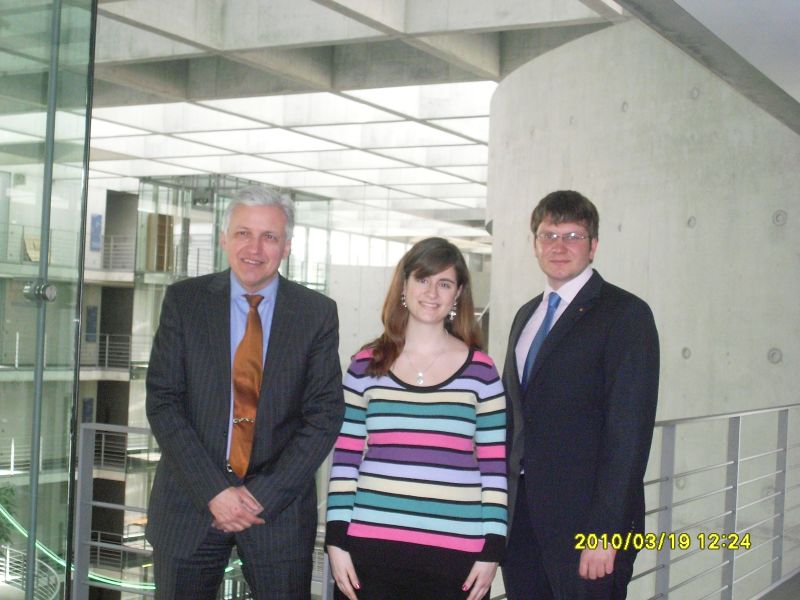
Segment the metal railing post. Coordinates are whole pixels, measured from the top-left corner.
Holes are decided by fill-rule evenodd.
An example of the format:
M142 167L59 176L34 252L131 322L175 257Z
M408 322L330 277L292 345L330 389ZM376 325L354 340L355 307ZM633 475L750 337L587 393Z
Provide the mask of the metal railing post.
M728 429L728 441L727 460L729 464L726 470L726 480L725 507L724 532L738 532L737 525L738 515L737 511L739 476L740 465L739 458L741 439L741 416L730 417ZM735 559L734 550L727 548L723 551L722 582L724 588L720 596L721 600L733 600L733 594L735 571Z
M323 560L323 570L321 586L322 590L321 600L332 600L334 597L334 583L327 554L325 552Z
M72 595L73 600L88 600L89 592L89 582L88 577L90 561L90 545L92 510L94 453L96 432L94 428L82 425L79 432L76 490L74 550L74 572Z
M20 342L20 333L18 330L15 334L15 354L14 363L15 369L19 369Z
M771 580L774 584L781 578L783 566L783 552L786 490L786 479L788 464L788 432L789 412L787 408L778 412L777 435L776 473L775 488L776 494L774 504L774 513L776 517L773 524L773 534L774 538L772 552L773 559Z
M662 427L659 496L658 532L672 532L673 477L675 470L675 456L676 426L673 424ZM655 590L657 598L668 598L670 583L670 563L671 553L669 544L664 544L657 552L656 562L658 567L655 578Z

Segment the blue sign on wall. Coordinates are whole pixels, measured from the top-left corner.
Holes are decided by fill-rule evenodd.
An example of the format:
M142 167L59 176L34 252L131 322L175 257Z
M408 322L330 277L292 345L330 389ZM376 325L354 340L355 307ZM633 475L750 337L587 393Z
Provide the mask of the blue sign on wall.
M100 251L102 248L102 222L103 216L100 214L91 214L90 231L90 251Z

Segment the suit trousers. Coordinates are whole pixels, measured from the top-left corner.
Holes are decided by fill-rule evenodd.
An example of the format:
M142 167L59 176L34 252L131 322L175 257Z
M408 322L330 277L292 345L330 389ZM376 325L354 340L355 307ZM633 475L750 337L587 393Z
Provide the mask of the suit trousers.
M525 488L525 477L521 476L519 484L507 550L507 557L503 564L502 571L508 600L625 600L627 593L627 587L632 575L636 552L617 552L613 573L597 580L583 580L578 574L578 562L561 565L553 564L546 565L542 555L548 551L539 545L548 542L539 540L531 520Z
M238 539L236 533L227 533L210 526L207 535L197 550L189 557L177 557L166 555L154 547L153 558L157 600L215 600L234 546L236 546L242 563L242 572L255 600L310 600L312 569L312 556L298 560L285 560L280 557L269 557L249 548Z

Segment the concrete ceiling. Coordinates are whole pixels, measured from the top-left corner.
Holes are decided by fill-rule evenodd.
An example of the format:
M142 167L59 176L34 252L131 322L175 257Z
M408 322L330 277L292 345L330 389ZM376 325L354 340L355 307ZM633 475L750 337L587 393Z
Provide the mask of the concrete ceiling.
M491 241L484 225L490 99L498 81L523 63L576 38L630 18L640 18L799 132L798 5L796 0L772 0L768 13L761 3L730 0L430 0L99 0L90 178L111 189L137 191L139 177L222 173L333 198L332 228L406 240L432 235L448 236L470 251L489 253ZM24 94L25 86L47 62L35 58L37 48L46 48L48 1L26 0L16 10L0 11L3 22L24 35L0 37L0 109L12 99L14 108L0 117L0 143L21 145L36 141L34 124L44 118L40 105ZM78 178L81 164L68 147L79 139L80 117L64 111L57 121L62 160L55 175ZM32 56L29 64L12 72L6 53L20 66L20 56Z

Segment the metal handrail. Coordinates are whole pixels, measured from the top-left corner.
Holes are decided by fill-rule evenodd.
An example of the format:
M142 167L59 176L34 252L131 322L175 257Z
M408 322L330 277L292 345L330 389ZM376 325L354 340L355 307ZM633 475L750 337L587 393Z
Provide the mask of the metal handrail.
M152 341L152 336L146 335L112 334L108 333L85 333L80 353L80 367L90 367L128 370L141 356L148 356ZM32 368L36 338L34 333L22 331L9 332L9 338L13 340L13 347L9 345L0 355L0 366L20 370ZM72 367L72 355L64 357L60 363L48 356L47 367Z
M104 235L102 242L102 267L104 270L127 271L133 271L135 264L135 250L136 240L135 236L119 235Z
M26 552L3 544L0 548L0 582L4 583L19 590L24 591L28 568ZM54 600L60 595L61 587L61 577L49 564L37 558L34 579L33 599L38 600Z
M30 471L32 456L32 447L29 435L23 434L19 436L0 435L0 471L10 474L26 473ZM64 471L67 467L67 462L63 450L68 446L69 438L65 433L60 435L44 436L40 439L39 469L43 471Z
M658 421L655 428L662 435L651 451L650 469L659 468L659 475L645 482L645 488L657 492L658 502L648 510L648 519L655 519L656 526L647 529L664 542L657 551L654 565L639 562L640 571L634 575L633 582L653 580L649 600L669 597L670 593L681 588L682 597L690 598L715 597L730 599L751 592L742 585L762 586L750 575L771 568L768 585L773 586L782 581L784 557L800 548L800 543L790 547L785 518L786 473L797 466L789 464L789 450L798 446L789 444L788 434L791 411L800 409L800 403L767 408ZM752 430L752 421L760 418L777 420L777 435L768 436L772 448L743 451L743 441ZM696 429L707 452L678 473L675 469L679 430L683 444L689 444L692 429ZM698 480L698 485L709 483L711 488L688 492L686 497L676 498L676 481ZM772 482L770 490L753 500L753 484ZM733 537L729 534L737 534L740 543L745 535L748 547L724 548ZM709 425L726 429L726 435L717 437L709 434ZM764 511L771 502L771 514L764 518L750 514L757 509ZM681 534L686 547L679 549L675 542ZM714 497L720 498L711 510L706 506ZM702 560L683 561L702 552ZM725 459L720 461L714 449L725 452ZM771 549L767 558L760 556L770 544ZM743 468L760 471L742 475ZM681 519L675 509L688 512ZM679 572L673 567L679 562L683 563ZM720 545L719 549L709 550L708 545ZM703 475L702 482L695 476Z
M651 453L650 470L659 472L645 482L646 489L657 494L658 501L649 503L648 531L663 535L667 543L658 550L641 552L632 584L640 587L637 598L652 600L666 597L680 589L681 598L722 598L745 597L737 590L757 584L759 574L771 569L768 586L773 586L788 576L783 573L784 557L800 548L800 544L790 547L786 514L800 506L786 506L785 493L798 485L786 485L785 473L798 467L796 457L789 461L789 450L798 447L797 443L789 444L788 434L790 418L800 407L798 403L771 408L660 421L656 423L657 436ZM89 460L89 482L92 466L106 467L123 452L127 463L146 445L149 462L155 462L159 453L154 443L131 444L131 436L152 438L149 429L97 424L83 424L81 434L92 438L88 457L82 453L80 461ZM726 438L712 438L727 456L722 460L709 451L692 457L694 462L679 470L675 468L679 439L688 444L687 428L702 425L701 434L708 437L706 424L716 421L726 428ZM760 448L747 453L742 450L742 439L750 429L749 418L771 416L778 421L777 435L771 437L773 448ZM708 537L715 533L751 534L751 549L716 551L719 559L707 564L711 551L698 548L701 533L708 544ZM687 492L685 498L676 493L676 479L702 475L704 482L714 476L715 472L723 473L724 481L708 490ZM329 574L319 540L315 562L315 581L322 581L323 599L332 597ZM775 490L756 502L740 493L756 482L762 482L771 477L775 479ZM83 503L83 521L91 524L91 508L100 506L133 512L144 511L144 508L116 505L91 501ZM245 598L247 593L238 573L229 573L228 597ZM774 505L773 514L766 517L749 518L741 513L770 503ZM741 477L740 466L757 467L758 459L771 463L760 472ZM686 550L671 549L668 545L682 534L688 536L692 543ZM700 514L703 503L713 502L710 512L681 518L674 511L690 509ZM104 538L102 549L109 552L121 550L105 547L114 543ZM100 439L105 439L104 452L94 453ZM87 535L78 538L78 544L94 544ZM758 556L771 546L769 556L757 563ZM136 545L132 547L139 552L150 548ZM131 550L131 544L123 541L124 550ZM506 596L502 593L492 598L498 600ZM79 486L86 484L80 474ZM126 442L111 442L124 438ZM95 556L101 557L99 548Z

